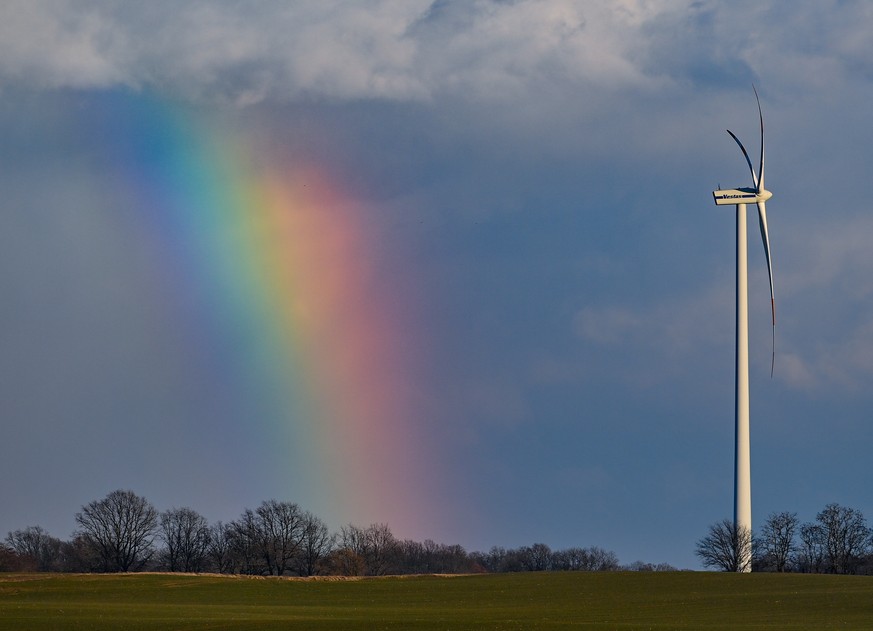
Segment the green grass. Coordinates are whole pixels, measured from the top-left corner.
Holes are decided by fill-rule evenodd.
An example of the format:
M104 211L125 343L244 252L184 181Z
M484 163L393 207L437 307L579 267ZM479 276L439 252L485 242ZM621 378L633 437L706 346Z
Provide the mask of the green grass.
M529 573L452 577L418 577L333 581L310 581L160 574L88 575L0 574L0 629L30 630L103 629L347 629L552 629L569 628L620 629L873 629L873 577L802 575L687 573Z

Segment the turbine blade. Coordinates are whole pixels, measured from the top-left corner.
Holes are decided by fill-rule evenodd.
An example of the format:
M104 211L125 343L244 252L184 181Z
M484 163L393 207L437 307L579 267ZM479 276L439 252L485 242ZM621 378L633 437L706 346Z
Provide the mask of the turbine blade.
M759 174L757 180L757 189L760 194L764 189L764 130L763 117L760 102L756 88L753 83L753 90L755 94L759 112L760 125L761 145L760 159Z
M771 254L766 213L765 202L762 201L757 203L760 230L767 264L771 299L772 333L771 377L772 379L775 362L775 300Z
M735 134L729 130L727 131L730 135L736 142L739 146L745 158L750 169L751 174L754 188L757 190L760 190L758 186L758 180L750 159L748 154L745 148L741 142Z

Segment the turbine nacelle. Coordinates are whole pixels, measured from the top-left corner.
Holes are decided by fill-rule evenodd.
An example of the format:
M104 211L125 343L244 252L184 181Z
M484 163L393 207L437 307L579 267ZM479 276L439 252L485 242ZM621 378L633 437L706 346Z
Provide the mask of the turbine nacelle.
M772 334L771 377L775 364L775 299L771 256L766 211L766 201L772 197L772 193L764 188L764 131L763 116L757 92L753 85L759 112L761 150L760 154L759 171L755 171L748 153L739 138L730 129L726 131L738 145L749 168L752 182L752 187L747 188L743 187L732 189L720 189L712 192L716 205L739 205L755 204L757 208L760 229L767 265L769 279L771 300Z
M772 192L765 190L758 191L756 188L739 188L735 189L725 189L713 191L714 200L716 205L757 204L768 201L772 196Z

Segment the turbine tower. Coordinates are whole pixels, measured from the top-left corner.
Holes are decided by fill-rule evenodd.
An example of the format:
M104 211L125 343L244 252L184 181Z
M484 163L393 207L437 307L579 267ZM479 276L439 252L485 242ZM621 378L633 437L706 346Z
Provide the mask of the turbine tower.
M736 358L735 451L735 488L734 527L737 533L738 571L751 572L751 535L752 529L751 506L749 400L748 333L748 278L747 255L747 203L757 204L759 224L768 270L771 300L772 330L771 378L775 361L775 303L771 257L765 205L773 194L764 188L764 134L763 117L757 92L753 85L759 112L761 142L760 165L757 175L746 150L736 135L727 130L739 146L750 169L753 187L719 190L713 192L715 205L734 205L736 209L737 242L736 247L737 264L736 271Z

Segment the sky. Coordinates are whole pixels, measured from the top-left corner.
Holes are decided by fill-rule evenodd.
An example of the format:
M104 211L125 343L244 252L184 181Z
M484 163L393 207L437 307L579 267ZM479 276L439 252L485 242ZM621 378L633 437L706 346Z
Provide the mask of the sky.
M162 510L189 505L212 521L227 521L271 498L299 503L337 530L344 524L388 523L396 537L461 544L470 551L544 543L554 548L602 546L621 558L699 569L694 543L733 510L735 211L712 203L714 188L751 185L748 169L727 128L758 156L757 86L766 126L768 207L776 299L776 356L772 379L767 270L754 215L749 221L753 523L756 529L771 512L793 511L806 522L831 501L860 510L873 520L869 447L873 438L873 232L868 175L873 159L873 5L859 1L528 0L206 1L9 0L0 11L0 533L39 524L61 539L71 537L80 507L116 489L132 489Z

